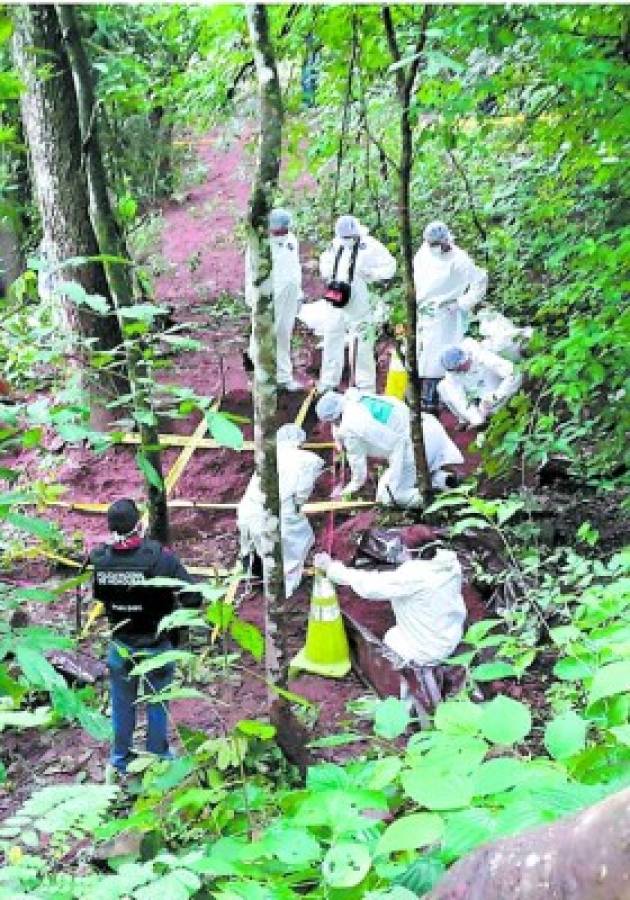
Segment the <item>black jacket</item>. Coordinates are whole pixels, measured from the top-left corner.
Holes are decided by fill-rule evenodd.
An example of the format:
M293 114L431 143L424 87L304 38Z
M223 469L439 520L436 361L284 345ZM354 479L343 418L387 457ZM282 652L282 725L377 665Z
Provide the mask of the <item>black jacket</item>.
M165 637L174 637L168 633L158 636L157 628L161 619L175 610L180 596L183 606L199 606L202 600L200 594L189 592L181 594L178 588L144 585L146 580L156 577L166 577L192 583L192 578L176 555L164 548L156 541L144 538L137 547L129 549L106 545L98 546L89 557L94 569L94 596L104 603L108 618L114 632L114 637L133 647L149 647Z

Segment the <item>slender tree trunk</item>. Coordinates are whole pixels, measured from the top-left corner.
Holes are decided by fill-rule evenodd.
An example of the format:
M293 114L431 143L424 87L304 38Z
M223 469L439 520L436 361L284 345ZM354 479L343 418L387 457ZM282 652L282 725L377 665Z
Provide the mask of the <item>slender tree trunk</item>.
M413 242L410 206L410 188L413 165L413 132L409 107L419 66L419 57L426 41L426 28L430 15L431 7L425 6L420 25L420 32L415 49L415 57L406 71L402 66L395 70L397 92L400 108L400 123L401 149L398 170L398 181L399 195L398 210L403 260L403 277L405 289L407 320L406 363L409 385L411 424L415 458L421 489L426 500L431 496L431 480L427 465L421 418L421 401L422 387L418 372L417 353L417 307L413 274ZM401 57L390 7L383 6L381 12L391 57L394 63L400 63Z
M116 259L130 260L126 242L115 218L110 202L98 131L99 114L94 91L92 74L78 30L74 6L57 5L56 9L68 58L70 63L78 107L78 112L88 189L90 216L101 254L110 257L103 262L111 295L117 310L135 304L138 294L130 265ZM168 542L169 530L167 500L162 473L157 420L151 406L152 379L138 342L125 339L125 349L136 418L141 434L141 451L158 478L146 478L149 506L149 532L156 539L164 543Z
M276 448L277 414L276 343L274 331L274 314L271 249L268 236L268 218L277 188L281 161L282 121L282 103L275 58L270 39L267 11L261 3L247 8L247 16L259 87L261 129L258 166L249 209L249 248L255 299L252 314L255 371L254 392L255 463L265 501L265 552L263 562L266 614L267 674L270 682L286 687L288 676L288 657L285 637L286 609L280 527L280 505Z
M55 266L73 257L96 257L100 252L89 216L86 179L81 163L81 145L76 100L70 68L54 8L50 5L23 5L14 7L13 16L15 25L12 48L15 65L24 84L21 100L23 128L30 155L32 182L41 218L44 247L49 263ZM63 313L68 327L82 339L96 338L95 350L112 351L121 345L122 338L115 310L105 317L84 306L75 306L67 297L63 304ZM87 293L110 297L103 266L96 261L64 271L56 280L80 283ZM99 387L111 396L128 391L127 377L101 373ZM44 76L39 68L49 66L50 72Z

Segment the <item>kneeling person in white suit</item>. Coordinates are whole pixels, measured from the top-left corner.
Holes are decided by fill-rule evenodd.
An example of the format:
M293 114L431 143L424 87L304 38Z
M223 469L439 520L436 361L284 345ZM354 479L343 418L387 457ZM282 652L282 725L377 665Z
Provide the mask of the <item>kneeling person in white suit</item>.
M411 435L409 410L403 402L393 397L376 395L351 389L344 395L329 391L317 402L316 413L322 422L340 423L333 428L334 437L345 449L352 478L342 491L346 495L356 493L367 481L367 458L386 459L389 465L379 479L376 497L377 502L387 505L411 506L419 502L419 492L416 486L416 470ZM459 450L447 435L440 422L432 416L423 413L422 420L427 461L434 488L444 488L448 482L448 474L442 470L442 466L461 464L464 460Z
M438 386L439 397L460 421L474 427L483 424L488 417L508 401L519 389L521 382L521 376L512 362L485 349L476 341L471 338L466 338L459 345L448 348L442 355L441 361L446 373Z
M391 602L397 624L385 633L384 643L406 662L412 661L422 665L438 664L453 652L461 640L466 614L462 593L462 571L456 553L440 548L432 559L414 559L410 557L400 565L383 570L360 570L348 567L323 552L314 556L314 567L321 569L333 583L349 586L359 597L367 600Z
M286 596L290 596L298 587L302 577L305 560L314 543L314 532L306 516L300 508L310 497L316 480L324 467L324 461L316 454L300 447L306 436L303 430L292 424L286 424L279 429L277 435L277 461L279 477L281 509L281 537ZM246 557L254 553L263 558L264 503L258 475L254 473L238 506L237 517L240 534L241 557Z

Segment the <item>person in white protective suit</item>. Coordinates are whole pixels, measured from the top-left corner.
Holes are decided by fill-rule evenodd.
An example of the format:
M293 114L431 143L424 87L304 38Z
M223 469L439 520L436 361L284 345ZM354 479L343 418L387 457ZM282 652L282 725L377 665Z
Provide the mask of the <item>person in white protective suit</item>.
M321 327L324 335L321 370L318 388L320 394L339 386L343 370L346 335L350 338L351 350L356 344L356 358L354 362L356 387L366 390L376 390L376 368L374 355L375 324L367 284L392 278L396 270L396 261L389 251L377 240L373 238L354 216L344 215L337 220L335 231L336 235L330 246L320 257L320 275L326 282L333 280L350 283L351 263L355 253L355 259L349 303L341 309L327 303L326 317Z
M269 217L269 228L272 263L272 275L274 306L274 325L276 336L277 382L279 388L290 391L300 391L304 388L293 376L293 369L290 350L295 321L303 295L302 288L302 274L299 256L299 245L295 236L290 230L292 218L289 212L280 208L272 210ZM245 300L249 307L253 310L254 296L250 257L248 248L245 258ZM250 360L254 361L253 334L249 349Z
M487 287L487 274L485 270L476 266L468 254L454 243L451 233L444 223L435 221L426 226L423 236L424 241L414 258L414 278L417 306L417 331L418 373L423 382L423 408L431 412L437 412L437 384L445 373L440 360L441 354L447 347L457 343L465 337L470 312L484 297Z
M459 345L448 348L444 351L441 358L445 371L445 375L438 385L439 398L457 416L460 421L474 427L484 424L488 417L508 401L519 389L521 382L521 376L512 362L485 349L473 338L466 338Z
M524 327L517 326L514 322L491 307L482 307L476 315L479 323L480 345L483 349L504 357L514 362L518 362L521 358L523 345L529 341L533 334L533 330L530 326Z
M301 508L311 495L314 485L324 466L324 462L317 454L300 448L306 437L304 430L293 424L286 424L279 429L277 435L277 461L279 476L281 511L281 538L286 595L290 596L298 587L302 577L305 560L314 543L314 533L309 521ZM263 497L258 476L255 472L238 506L237 518L240 535L241 557L251 557L254 553L262 560L264 553L263 543L264 510Z
M384 643L406 662L412 661L421 665L436 665L449 656L461 641L466 614L462 593L462 570L456 554L448 549L439 549L431 559L408 558L400 565L382 570L361 570L348 567L324 553L315 554L314 566L323 571L333 583L349 586L358 596L366 600L391 602L396 622L384 635Z
M411 434L409 410L403 402L393 397L365 393L350 389L345 395L329 392L317 401L316 412L320 420L339 424L333 426L334 439L345 448L352 479L342 490L343 495L350 495L360 490L367 478L367 457L387 460L388 466L378 481L376 501L385 505L413 506L419 503L420 498L416 483L416 470ZM427 462L433 486L438 489L455 485L456 477L443 470L444 466L461 464L464 460L459 450L449 437L440 422L432 415L422 414L422 422Z

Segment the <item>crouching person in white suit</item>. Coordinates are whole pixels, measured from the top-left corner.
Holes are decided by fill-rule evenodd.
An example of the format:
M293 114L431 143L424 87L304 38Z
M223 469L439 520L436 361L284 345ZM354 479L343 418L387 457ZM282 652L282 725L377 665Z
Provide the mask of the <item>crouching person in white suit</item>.
M381 570L360 570L348 567L323 552L314 556L314 566L323 571L333 583L348 586L360 597L366 600L391 602L396 622L385 634L383 642L404 661L427 665L438 664L452 654L461 640L466 614L462 593L462 571L456 553L440 548L432 559L414 559L410 557L401 564Z
M300 508L310 497L316 480L324 467L324 461L316 454L300 447L306 436L302 429L291 423L279 428L277 435L277 461L279 477L281 510L281 537L286 595L290 596L298 587L302 577L305 560L314 543L314 532L306 516ZM238 506L237 517L240 534L241 556L245 558L256 554L261 560L264 555L262 546L264 519L264 500L258 476L255 472Z
M473 427L481 425L517 392L521 384L521 376L512 362L482 348L478 341L468 338L456 346L450 347L442 354L441 361L446 373L438 387L439 398L461 422Z
M372 394L350 389L343 395L330 391L317 402L316 413L321 421L333 423L333 435L345 450L352 480L343 488L343 495L350 495L360 490L367 480L367 461L369 457L387 460L388 466L379 479L376 496L377 502L386 505L413 506L419 503L420 498L416 483L416 470L411 435L409 410L403 402L394 397ZM464 460L459 450L447 435L440 422L432 416L423 414L422 419L427 462L434 487L439 489L449 485L448 473L442 470L442 466L462 464Z

